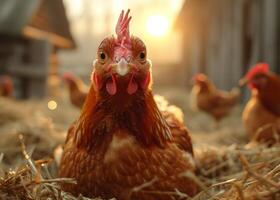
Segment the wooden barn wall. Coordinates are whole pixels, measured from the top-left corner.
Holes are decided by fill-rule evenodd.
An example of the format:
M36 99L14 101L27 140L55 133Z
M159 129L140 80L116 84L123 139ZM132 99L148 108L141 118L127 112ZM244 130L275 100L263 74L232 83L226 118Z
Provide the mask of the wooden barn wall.
M189 10L190 14L186 16L186 27L195 27L191 30L184 30L184 60L183 64L186 68L187 79L199 72L203 72L209 75L218 86L223 89L229 89L238 84L238 81L251 66L258 62L268 62L272 70L280 72L280 23L279 14L280 0L211 0L203 1L199 0L189 6ZM197 6L200 9L198 13Z
M264 24L262 29L263 31L263 51L264 49L263 55L263 59L269 63L271 67L276 72L278 67L279 69L279 42L276 40L279 40L280 35L279 34L279 0L266 0L268 1L263 1L264 11L264 19L263 24Z
M251 53L248 66L244 66L247 70L251 66L258 62L265 62L269 63L270 67L273 71L279 72L280 67L279 64L279 55L280 51L279 47L280 33L279 28L280 18L279 12L280 4L279 0L256 0L252 1L251 10L251 17L249 26L250 30L250 34L252 41Z
M229 89L238 83L238 81L242 75L243 55L242 41L243 25L243 21L242 10L243 0L224 0L217 3L219 9L215 10L211 19L209 23L209 28L207 44L206 65L206 72L210 77L220 88Z
M225 0L219 4L220 8L217 12L213 12L214 16L212 16L212 20L210 22L209 33L209 37L207 43L207 52L206 57L207 55L206 61L207 59L206 68L206 72L215 83L219 86L221 86L228 82L226 79L226 77L231 66L231 64L229 61L229 56L232 48L228 48L231 46L231 32L227 30L231 29L230 20L231 22L231 9L228 3L230 3L230 0ZM215 45L217 47L212 50L211 46ZM211 55L210 52L216 53ZM216 42L212 45L211 42ZM220 44L222 45L216 45L215 43ZM216 39L212 38L215 37Z

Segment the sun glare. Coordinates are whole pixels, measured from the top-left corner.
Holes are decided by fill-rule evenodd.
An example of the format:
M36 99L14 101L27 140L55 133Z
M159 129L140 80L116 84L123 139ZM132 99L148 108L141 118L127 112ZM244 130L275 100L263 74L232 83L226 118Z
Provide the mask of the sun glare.
M169 26L169 22L166 17L162 16L150 16L147 21L146 26L148 33L154 36L158 36L159 37L165 35L167 33Z

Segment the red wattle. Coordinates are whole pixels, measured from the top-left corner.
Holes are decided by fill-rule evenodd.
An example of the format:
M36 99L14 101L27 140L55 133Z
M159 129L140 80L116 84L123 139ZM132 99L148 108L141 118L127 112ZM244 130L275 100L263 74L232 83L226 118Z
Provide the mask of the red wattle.
M133 94L137 91L138 87L138 85L134 79L133 77L135 76L132 75L129 82L127 89L128 94L132 95Z
M116 81L114 76L112 74L111 79L112 80L108 80L106 84L106 88L107 92L111 95L115 95L117 91Z
M93 81L97 88L98 89L100 90L102 87L102 85L98 76L94 71L93 76Z
M145 80L141 83L141 87L142 89L146 89L147 88L149 84L151 79L150 73L149 71L146 75Z

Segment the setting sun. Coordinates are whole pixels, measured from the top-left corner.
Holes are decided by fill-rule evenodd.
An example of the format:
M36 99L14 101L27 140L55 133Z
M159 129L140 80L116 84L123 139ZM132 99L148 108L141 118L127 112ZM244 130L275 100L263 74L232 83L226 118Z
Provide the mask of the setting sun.
M153 35L154 36L162 36L166 34L168 30L169 26L169 22L167 18L163 16L150 16L147 21L146 27L149 34Z

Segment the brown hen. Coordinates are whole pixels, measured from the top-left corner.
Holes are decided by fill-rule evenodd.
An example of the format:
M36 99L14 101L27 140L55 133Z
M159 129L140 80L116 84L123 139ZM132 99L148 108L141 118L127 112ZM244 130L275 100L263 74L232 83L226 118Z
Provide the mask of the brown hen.
M198 74L193 78L194 82L194 86L193 86L191 94L193 99L194 99L194 106L200 110L212 116L215 120L216 124L223 118L229 114L232 109L238 102L238 100L240 96L240 90L237 88L233 88L230 92L224 91L217 89L213 83L208 79L206 75L202 74Z
M89 89L87 85L85 85L83 81L79 78L70 73L64 73L63 75L63 79L64 79L68 87L68 89L70 100L73 105L78 108L81 108L83 105L87 95Z
M256 142L264 142L270 144L272 144L278 141L279 143L280 131L280 95L278 91L280 91L280 79L277 75L270 71L268 64L264 63L259 63L252 68L246 75L242 82L246 81L251 91L251 97L249 101L246 105L242 115L244 125L249 138Z
M163 116L154 99L151 89L152 80L151 73L151 62L146 57L146 47L140 39L129 35L129 24L130 18L122 12L116 28L117 37L110 37L103 40L98 49L97 59L94 63L94 69L92 75L92 84L83 107L80 117L69 130L59 170L59 176L77 179L77 185L63 184L63 189L76 195L81 194L90 197L95 197L99 196L106 199L115 197L120 200L137 200L176 199L197 194L198 188L195 182L188 176L195 171L195 167L192 154L192 145L186 128L180 126L181 132L177 134L179 123L170 125ZM185 140L185 144L175 143L176 137Z

